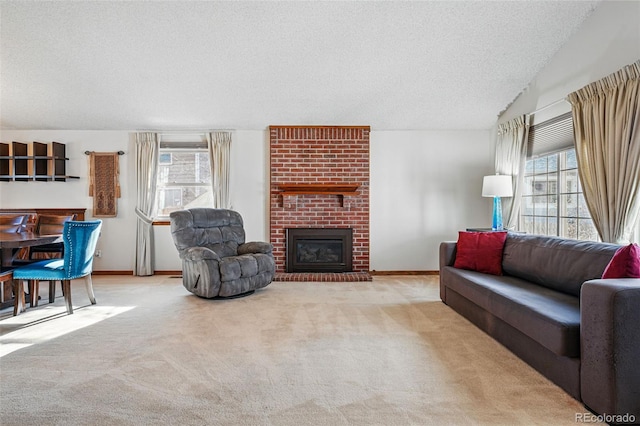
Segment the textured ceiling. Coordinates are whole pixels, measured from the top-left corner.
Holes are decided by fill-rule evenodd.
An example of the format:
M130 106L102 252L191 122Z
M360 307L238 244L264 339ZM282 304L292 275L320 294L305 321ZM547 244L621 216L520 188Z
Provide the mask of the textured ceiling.
M374 129L490 129L499 114L512 102L597 6L598 1L556 1L288 2L199 2L183 1L161 2L28 2L0 1L1 25L0 126L5 129L263 129L272 124L370 125Z

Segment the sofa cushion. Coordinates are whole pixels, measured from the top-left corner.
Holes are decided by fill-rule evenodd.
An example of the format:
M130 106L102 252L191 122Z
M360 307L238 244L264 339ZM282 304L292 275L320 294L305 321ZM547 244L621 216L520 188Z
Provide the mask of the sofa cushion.
M579 296L581 287L584 282L593 279L601 278L605 268L620 246L613 244L574 240L536 235L509 233L505 242L502 265L504 274L514 276L570 295Z
M602 276L603 279L614 278L640 278L640 247L636 244L630 244L620 248L615 254L607 266Z
M449 288L538 342L551 351L561 356L578 357L580 353L580 317L579 298L536 285L515 277L507 276L492 276L473 271L457 269L447 266L440 271Z
M503 249L507 233L505 232L466 232L460 231L458 240L456 256L454 264L454 268L466 269L496 275L502 275L502 261Z

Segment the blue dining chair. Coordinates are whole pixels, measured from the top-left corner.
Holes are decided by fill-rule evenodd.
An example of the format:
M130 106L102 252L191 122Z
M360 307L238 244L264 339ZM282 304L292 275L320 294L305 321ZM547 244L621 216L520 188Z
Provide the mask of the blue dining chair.
M48 281L54 285L50 287L50 292L55 293L55 281L61 281L63 294L68 315L73 313L70 284L71 280L84 279L91 305L96 303L91 278L93 259L102 224L102 220L92 221L65 221L62 233L64 248L64 257L60 259L45 260L25 265L14 269L13 274L15 289L14 294L19 295L24 294L24 286L23 281L29 281L29 291L32 307L38 296L40 281ZM14 315L24 310L24 299L16 296L14 304Z

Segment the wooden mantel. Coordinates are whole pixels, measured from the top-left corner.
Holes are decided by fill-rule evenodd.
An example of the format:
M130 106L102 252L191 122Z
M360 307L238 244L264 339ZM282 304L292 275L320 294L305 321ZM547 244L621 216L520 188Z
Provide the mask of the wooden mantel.
M284 184L278 185L282 196L321 194L332 195L352 196L356 195L359 185L347 184L333 184L328 183L324 184Z

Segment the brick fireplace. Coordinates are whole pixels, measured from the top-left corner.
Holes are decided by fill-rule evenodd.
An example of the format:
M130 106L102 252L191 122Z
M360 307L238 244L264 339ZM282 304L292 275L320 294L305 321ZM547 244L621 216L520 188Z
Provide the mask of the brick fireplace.
M270 126L270 239L273 245L276 264L276 280L358 281L370 280L369 265L369 126ZM352 255L351 264L352 272L340 273L286 274L287 229L310 228L352 229Z

